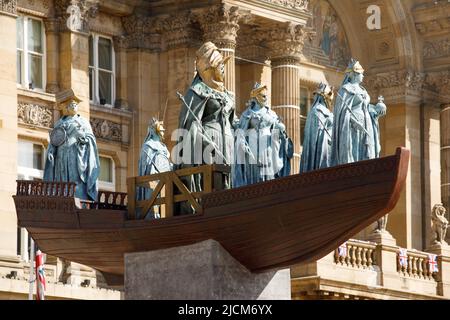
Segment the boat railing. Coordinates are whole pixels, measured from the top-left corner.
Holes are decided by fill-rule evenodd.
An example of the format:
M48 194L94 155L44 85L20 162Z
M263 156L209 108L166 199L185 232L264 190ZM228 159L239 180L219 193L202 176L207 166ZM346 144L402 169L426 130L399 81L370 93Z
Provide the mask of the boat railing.
M16 196L34 196L57 197L61 197L70 198L74 197L75 192L76 188L76 183L70 182L46 182L42 181L22 180L17 180L17 187Z
M144 219L151 213L155 206L159 208L164 207L161 211L161 218L172 217L174 214L174 208L177 203L186 202L191 206L196 213L200 213L202 210L200 202L201 197L205 194L224 189L224 174L229 174L231 170L229 166L221 165L206 165L199 166L145 176L127 178L128 198L128 218L132 220ZM199 192L191 192L182 181L192 176L197 175L196 179L202 182L202 190ZM141 188L151 188L150 199L138 200L137 195ZM137 211L144 214L136 214Z
M127 206L128 198L127 193L118 192L102 191L98 191L98 200L96 201L82 200L76 201L79 208L86 209L99 209L120 210L127 210Z

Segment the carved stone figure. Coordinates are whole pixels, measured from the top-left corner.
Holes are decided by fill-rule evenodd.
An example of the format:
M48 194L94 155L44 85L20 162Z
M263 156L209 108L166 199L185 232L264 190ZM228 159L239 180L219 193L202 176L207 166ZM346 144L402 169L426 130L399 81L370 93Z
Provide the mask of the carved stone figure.
M44 181L51 181L72 182L76 182L76 191L75 196L81 199L86 200L97 201L98 187L97 182L100 170L98 152L95 137L90 126L89 122L78 114L77 115L78 103L82 101L73 95L68 100L63 102L63 115L56 123L53 130L50 133L50 142L47 153L44 174Z
M446 211L445 207L441 204L437 204L433 207L432 211L431 220L432 223L431 225L435 236L434 243L437 244L447 244L445 240L447 230L448 226L448 221L445 216L446 215Z
M289 143L284 124L279 119L275 112L271 110L267 103L267 87L260 84L256 83L251 93L251 98L247 104L248 108L243 113L240 119L236 134L236 163L233 173L233 188L269 180L276 178L278 173L286 166L287 166L292 155L289 157L285 149L288 148ZM288 175L290 170L280 174L280 176Z
M380 143L378 119L386 114L386 107L381 96L377 105L370 104L370 97L366 90L361 84L364 77L364 70L358 61L352 59L346 71L345 78L338 93L333 113L334 117L331 159L333 165L345 164L379 157L381 148Z
M196 74L185 96L178 94L183 103L179 119L179 128L186 130L187 135L179 139L175 155L178 168L183 168L206 164L224 164L231 165L234 154L234 136L232 130L235 119L235 104L233 94L227 91L224 86L224 68L229 58L224 59L216 46L211 42L205 42L196 53ZM196 176L185 180L186 185L192 192L201 191L202 187L200 176ZM230 176L224 176L224 183L227 188L231 187Z
M333 115L329 109L334 96L333 92L333 88L323 83L321 83L315 93L315 98L306 122L304 133L304 141L300 164L300 173L307 172L330 166L331 154L331 147L333 123Z
M148 129L148 133L142 146L138 166L138 172L139 176L145 176L158 173L170 171L172 170L172 165L170 161L170 154L166 146L163 142L165 130L161 122L154 118L150 122ZM140 187L137 193L137 200L150 199L153 189ZM158 218L161 216L154 211L152 217ZM147 217L151 217L149 214Z

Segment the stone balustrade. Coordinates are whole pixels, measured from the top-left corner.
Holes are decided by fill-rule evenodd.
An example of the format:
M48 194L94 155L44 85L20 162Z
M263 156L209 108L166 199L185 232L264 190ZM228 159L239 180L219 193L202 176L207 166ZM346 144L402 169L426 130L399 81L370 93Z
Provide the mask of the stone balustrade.
M441 253L434 251L429 252L437 253L436 260L430 262L430 253L414 250L406 250L397 246L357 240L349 240L331 253L316 262L296 266L291 268L292 288L292 299L336 299L340 298L357 299L450 299L450 286L448 282L450 270L450 258L447 250L441 250Z

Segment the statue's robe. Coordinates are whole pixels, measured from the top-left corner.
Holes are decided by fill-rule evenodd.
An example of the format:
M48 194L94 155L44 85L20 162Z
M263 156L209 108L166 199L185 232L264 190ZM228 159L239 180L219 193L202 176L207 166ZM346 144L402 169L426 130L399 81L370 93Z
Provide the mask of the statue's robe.
M331 162L331 142L333 126L333 115L327 107L323 97L319 95L317 95L306 121L304 133L303 151L302 152L300 164L300 173L303 173L323 168L329 167Z
M281 136L281 141L279 157L283 160L283 165L281 170L277 173L276 172L275 178L279 178L289 176L291 172L291 159L293 158L294 154L294 147L293 142L291 138L287 136L287 132L285 130Z
M333 113L334 117L332 147L331 157L332 165L336 165L371 159L378 157L380 153L380 143L378 119L379 115L374 106L370 104L370 98L366 90L361 86L357 84L345 83L341 88L337 97ZM354 121L355 119L363 126L367 133L357 126ZM353 115L348 109L352 109Z
M228 91L220 92L211 88L204 83L198 74L197 74L184 97L187 104L190 105L190 111L183 103L179 119L179 129L185 129L186 136L179 136L177 145L175 149L176 169L186 168L208 164L221 164L232 165L232 161L234 156L234 143L233 124L235 120L235 111L234 96ZM185 184L191 192L197 192L202 191L202 180L200 175L193 175L182 179ZM223 182L225 188L231 188L231 180L228 175L224 175ZM188 208L181 208L182 213L193 212ZM216 147L211 144L209 140L213 140Z
M44 174L44 181L76 182L76 188L75 197L85 200L97 201L98 193L98 178L100 171L100 166L96 140L89 122L79 115L74 116L64 116L57 121L54 128L63 128L66 132L66 138L63 144L59 146L55 146L50 143L47 153ZM53 161L49 160L48 154L53 154Z
M285 133L280 131L277 126L280 122L278 117L275 112L266 107L262 107L258 110L249 106L241 116L236 137L236 164L233 171L233 187L238 187L274 179L279 173L284 174L290 170L286 167L286 172L281 172L287 160L289 147L287 137ZM245 150L250 149L251 154ZM274 129L278 130L275 135Z
M165 144L160 141L153 140L148 136L142 146L138 166L138 176L146 176L159 173L170 171L172 170L172 165L170 161L170 154ZM151 188L138 187L137 194L137 201L141 200L150 199L153 189ZM152 215L147 215L148 219L154 217L158 218L161 216L152 208ZM137 212L137 217L141 217L141 212Z

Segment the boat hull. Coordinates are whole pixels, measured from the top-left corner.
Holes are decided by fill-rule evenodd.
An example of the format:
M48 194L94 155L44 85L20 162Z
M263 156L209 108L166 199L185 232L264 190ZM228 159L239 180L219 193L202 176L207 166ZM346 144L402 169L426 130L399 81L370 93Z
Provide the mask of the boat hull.
M259 272L287 267L300 263L313 261L321 258L393 209L398 200L406 179L410 151L399 148L394 156L360 162L287 177L240 188L211 193L202 197L202 213L149 221L139 220L127 220L125 210L86 210L77 209L69 203L65 208L53 205L50 211L51 199L37 196L14 196L19 226L27 229L41 250L48 254L90 266L103 272L110 283L121 281L124 273L124 254L188 245L209 239L217 240L231 255L252 272Z

